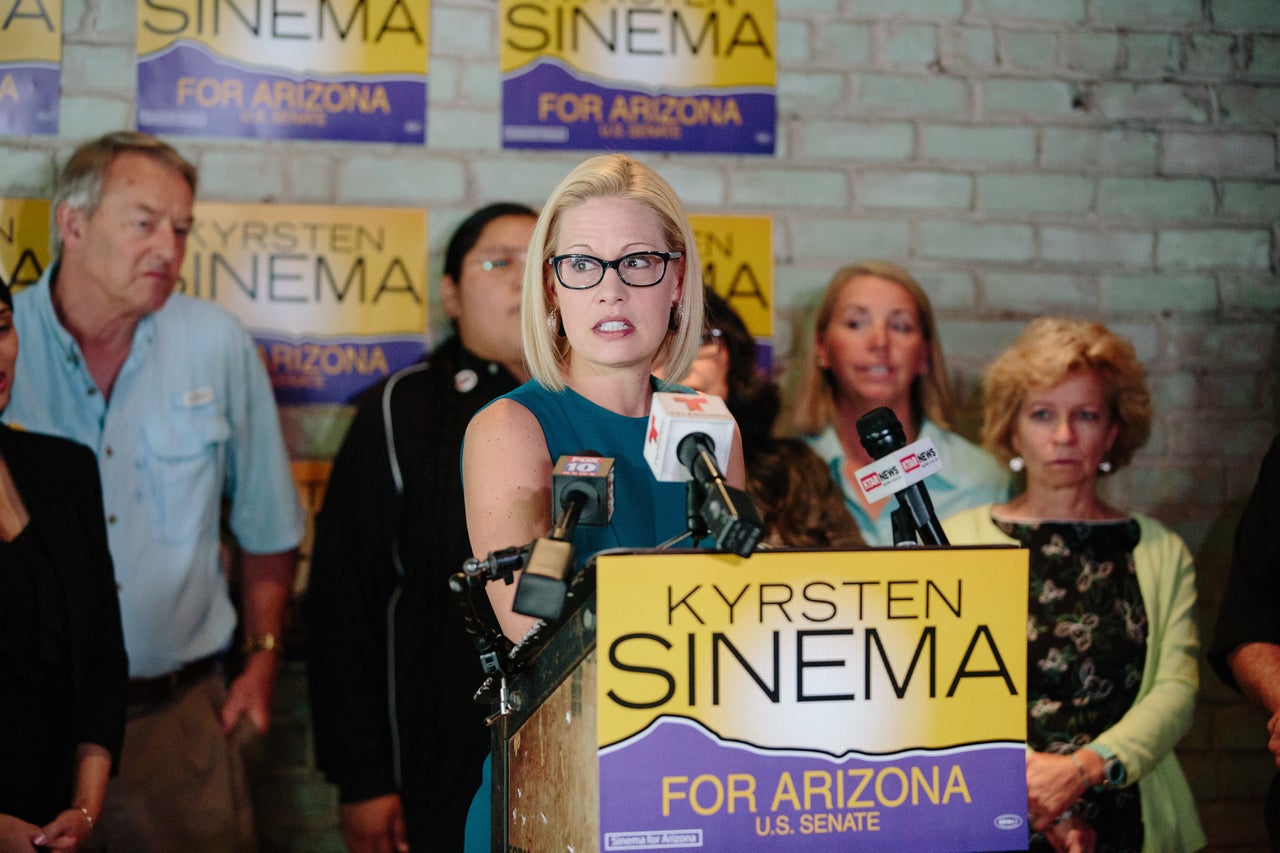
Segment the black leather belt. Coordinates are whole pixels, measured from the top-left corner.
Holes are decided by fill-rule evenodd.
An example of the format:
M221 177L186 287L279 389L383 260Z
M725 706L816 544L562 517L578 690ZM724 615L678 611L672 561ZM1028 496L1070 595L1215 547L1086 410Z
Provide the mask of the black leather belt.
M212 655L186 664L180 669L162 676L152 678L130 679L128 687L128 705L148 704L153 705L160 704L178 689L188 686L216 672L221 655Z

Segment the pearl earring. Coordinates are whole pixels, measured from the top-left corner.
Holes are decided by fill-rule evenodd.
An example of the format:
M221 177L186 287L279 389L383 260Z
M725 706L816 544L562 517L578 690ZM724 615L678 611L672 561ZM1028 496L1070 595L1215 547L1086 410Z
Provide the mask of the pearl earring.
M1010 470L1016 473L1024 471L1026 463L1022 456L1013 456L1008 462L1008 466Z
M1103 474L1111 473L1113 467L1111 461L1103 459L1098 466L1098 471Z

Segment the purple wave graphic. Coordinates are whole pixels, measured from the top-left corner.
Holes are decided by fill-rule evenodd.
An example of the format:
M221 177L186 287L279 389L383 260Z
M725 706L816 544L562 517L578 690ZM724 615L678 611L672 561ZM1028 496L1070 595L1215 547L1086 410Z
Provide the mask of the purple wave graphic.
M58 131L59 96L60 86L60 67L56 64L46 64L35 65L0 65L0 79L8 77L17 96L0 98L0 135L55 135Z
M218 57L202 47L180 41L170 49L138 60L138 128L154 134L217 137L324 140L423 144L425 139L427 86L425 73L420 79L352 74L349 78L297 76L253 70ZM263 83L271 99L255 105L254 100Z
M775 148L776 124L776 96L772 91L708 89L704 91L670 90L656 93L635 89L601 86L578 78L557 63L542 60L527 71L509 77L503 81L504 148L583 150L632 150L756 154L773 155ZM612 107L620 96L629 109L624 120L610 122ZM726 104L732 98L742 123L719 123L730 114ZM599 122L588 98L599 98ZM555 105L544 98L544 94L564 98ZM544 102L552 108L540 117Z
M666 717L631 739L603 750L599 759L601 850L692 849L723 851L815 851L861 849L953 851L1025 850L1027 846L1025 756L1023 744L998 742L935 750L913 750L889 756L847 755L837 759L823 753L796 750L769 750L721 740L696 721Z
M395 371L422 360L426 353L426 343L421 335L309 339L267 335L253 331L253 336L268 371L277 402L282 405L302 405L322 403L351 403L364 391Z

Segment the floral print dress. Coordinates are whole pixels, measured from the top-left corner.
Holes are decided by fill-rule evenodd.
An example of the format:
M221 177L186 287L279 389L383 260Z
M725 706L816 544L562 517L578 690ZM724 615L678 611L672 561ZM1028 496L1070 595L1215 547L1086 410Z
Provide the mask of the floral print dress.
M1147 616L1132 557L1141 533L1133 519L1097 522L1013 522L992 518L997 526L1030 551L1028 638L1028 746L1043 753L1068 754L1087 745L1122 718L1137 697L1146 658ZM1106 792L1090 789L1073 809L1097 831L1097 851L1140 851L1144 833L1137 785ZM1032 836L1031 850L1050 850L1048 842L1038 833Z

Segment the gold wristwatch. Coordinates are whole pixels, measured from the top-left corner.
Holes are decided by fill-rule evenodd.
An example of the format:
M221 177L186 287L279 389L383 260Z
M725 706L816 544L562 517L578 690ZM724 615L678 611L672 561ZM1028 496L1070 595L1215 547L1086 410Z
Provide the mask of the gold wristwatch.
M261 651L273 651L279 654L282 650L282 644L275 634L271 633L265 633L252 635L246 638L244 645L244 653L251 654Z

